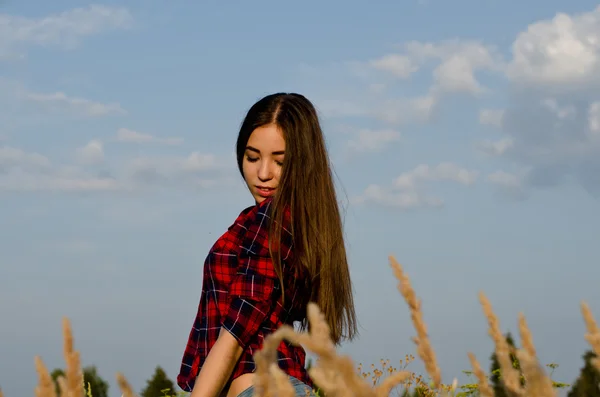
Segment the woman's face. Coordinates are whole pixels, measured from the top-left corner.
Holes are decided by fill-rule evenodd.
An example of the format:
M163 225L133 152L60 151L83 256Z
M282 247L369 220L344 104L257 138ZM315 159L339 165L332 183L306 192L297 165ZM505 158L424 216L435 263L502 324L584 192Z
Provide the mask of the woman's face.
M283 162L284 158L285 144L283 133L277 125L271 124L254 129L251 134L246 146L243 162L243 175L250 192L258 204L274 194L278 186Z

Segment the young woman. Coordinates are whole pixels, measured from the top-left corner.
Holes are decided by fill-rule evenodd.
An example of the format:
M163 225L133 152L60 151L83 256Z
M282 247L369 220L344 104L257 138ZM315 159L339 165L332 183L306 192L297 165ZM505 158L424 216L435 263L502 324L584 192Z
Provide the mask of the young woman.
M300 323L303 329L307 329L306 308L308 301L317 303L329 324L334 343L352 339L358 333L341 219L324 139L315 107L303 95L279 93L265 96L250 108L240 128L236 148L238 168L255 201L254 205L243 210L234 222L212 247L204 263L202 292L199 307L184 354L177 382L182 389L191 393L190 397L217 396L252 396L255 366L252 355L262 347L265 336L286 324ZM314 386L305 369L305 350L282 341L278 349L278 365L289 376L299 396L305 396L307 389Z

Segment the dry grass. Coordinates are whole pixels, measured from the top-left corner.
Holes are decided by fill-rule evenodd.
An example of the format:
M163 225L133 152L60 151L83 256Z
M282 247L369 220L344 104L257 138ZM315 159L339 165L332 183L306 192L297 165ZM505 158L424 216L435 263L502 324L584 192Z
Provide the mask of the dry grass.
M592 363L599 372L600 370L600 330L594 319L590 310L586 303L582 303L582 313L584 320L586 324L587 332L585 338L590 345L591 345L592 349L596 355L596 358L592 360Z
M284 339L304 346L319 356L315 365L309 369L310 376L328 397L345 396L379 397L388 396L396 388L419 387L428 396L451 396L456 394L456 379L451 386L442 384L442 376L427 331L421 308L421 304L401 266L394 258L390 257L390 264L398 282L398 289L406 301L417 336L413 340L417 347L417 354L422 361L431 380L427 384L424 378L404 369L415 357L407 356L400 363L400 369L391 366L389 362L382 360L380 369L372 365L372 372L363 372L361 364L357 370L350 357L338 355L330 338L330 331L319 308L313 303L308 306L308 316L311 326L311 333L297 333L290 327L284 326L266 338L263 349L254 355L257 365L256 396L269 397L293 397L294 392L285 375L277 366L276 353L277 346ZM503 381L509 396L544 397L556 396L552 381L545 372L537 358L532 336L523 315L519 314L519 327L523 348L511 351L500 330L499 323L490 303L482 292L479 297L489 327L489 333L495 345L495 352L501 367ZM79 353L75 350L69 320L63 319L64 353L66 364L65 377L58 378L59 390L58 396L49 372L40 357L34 357L39 380L35 391L36 397L86 397ZM582 302L582 312L587 330L585 337L595 353L600 357L600 331L587 305ZM467 353L478 382L478 390L482 397L493 397L493 391L488 383L487 377L473 354ZM124 397L136 396L124 376L118 372L117 380ZM525 384L521 383L519 372L514 368L509 357L510 352L515 354L520 362ZM600 370L600 359L596 359L593 364Z
M469 352L468 354L471 364L473 368L473 371L478 381L478 384L481 397L494 397L494 393L493 390L489 384L487 377L473 353Z
M409 307L412 321L418 336L412 339L417 346L417 353L423 361L427 372L431 376L434 388L439 388L441 385L441 372L438 366L435 355L431 346L427 332L427 328L425 324L421 310L421 302L418 300L407 275L403 271L401 266L393 257L389 257L394 274L398 280L398 288Z

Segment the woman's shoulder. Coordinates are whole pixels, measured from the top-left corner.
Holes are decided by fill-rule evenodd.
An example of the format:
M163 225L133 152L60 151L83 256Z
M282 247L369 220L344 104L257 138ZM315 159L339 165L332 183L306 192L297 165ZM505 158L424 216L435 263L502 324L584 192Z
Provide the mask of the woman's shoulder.
M268 213L272 203L273 199L274 198L270 197L257 204L252 205L245 208L239 213L238 219L245 218L249 219L250 218L255 218L258 216L262 217Z
M265 234L272 217L272 212L273 198L269 197L261 202L243 209L230 229L237 227L248 233ZM283 214L282 223L283 232L291 236L290 227L291 215L289 210L287 207Z
M243 209L236 218L232 225L228 228L231 229L237 225L244 225L255 222L261 217L265 216L266 212L270 206L271 198L265 200L260 203L249 206Z

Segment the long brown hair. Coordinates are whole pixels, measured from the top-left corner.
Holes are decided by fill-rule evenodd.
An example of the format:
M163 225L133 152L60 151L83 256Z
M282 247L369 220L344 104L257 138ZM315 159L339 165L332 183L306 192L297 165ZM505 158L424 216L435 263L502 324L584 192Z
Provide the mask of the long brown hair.
M250 135L258 127L275 124L282 130L286 144L285 155L277 193L272 202L269 242L280 241L281 231L276 225L281 225L287 207L290 211L290 218L293 240L295 265L303 266L309 273L311 287L309 300L318 304L331 330L332 340L337 344L343 339L353 340L357 333L357 326L352 287L344 242L342 222L325 142L316 109L308 99L297 93L275 93L262 98L251 107L241 125L236 145L236 151L239 170L243 177L243 158ZM270 251L283 290L283 279L280 255ZM306 319L302 325L307 326Z

